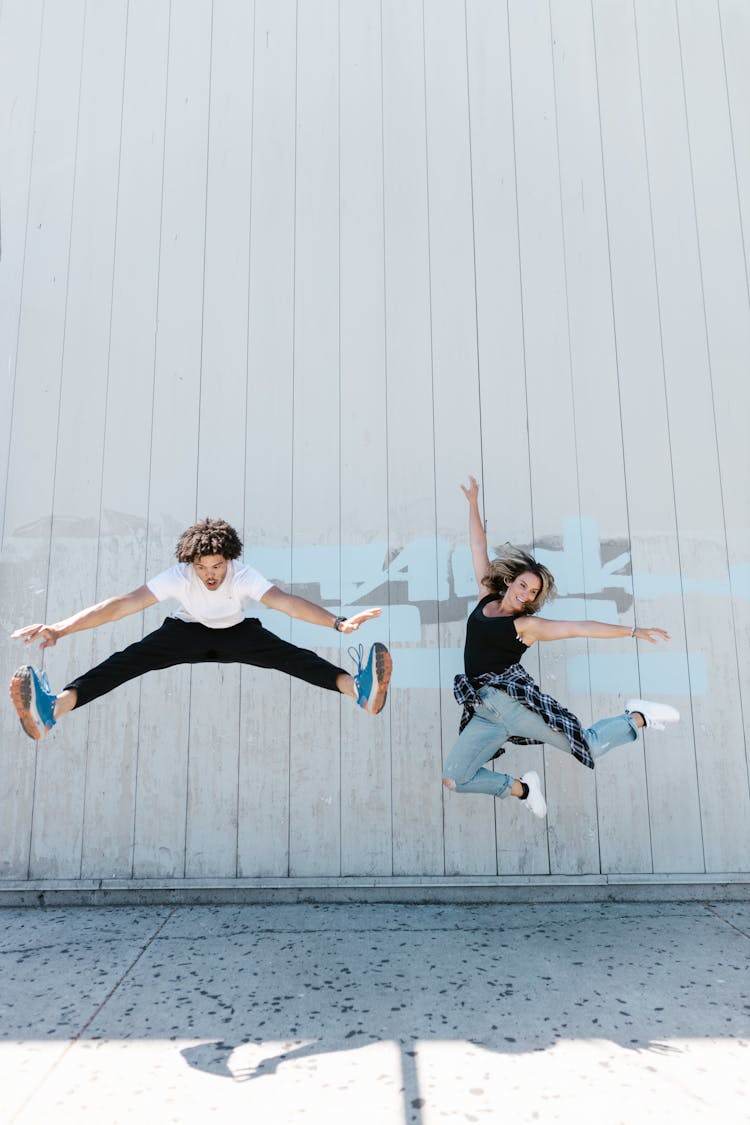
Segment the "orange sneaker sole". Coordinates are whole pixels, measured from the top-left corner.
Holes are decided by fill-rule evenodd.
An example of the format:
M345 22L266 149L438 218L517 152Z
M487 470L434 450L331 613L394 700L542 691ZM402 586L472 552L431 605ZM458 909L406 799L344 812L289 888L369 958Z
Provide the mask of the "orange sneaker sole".
M9 693L25 733L34 740L40 740L43 736L31 712L31 695L33 688L30 674L19 671L12 677L9 687Z
M378 714L385 705L392 672L392 658L387 648L377 641L374 646L373 661L377 685L376 694L366 709L373 714Z

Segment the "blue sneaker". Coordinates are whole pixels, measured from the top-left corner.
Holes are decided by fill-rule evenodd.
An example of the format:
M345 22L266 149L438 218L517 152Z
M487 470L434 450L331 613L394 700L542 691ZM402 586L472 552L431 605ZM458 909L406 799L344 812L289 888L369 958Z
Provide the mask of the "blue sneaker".
M360 645L349 649L351 657L357 664L357 672L354 677L357 693L357 704L369 713L378 714L383 708L385 704L392 671L392 659L386 646L379 642L372 644L367 660L363 665L364 647Z
M40 740L55 725L54 708L56 697L51 691L46 673L37 671L32 666L24 665L17 670L10 683L9 692L24 731L34 740Z

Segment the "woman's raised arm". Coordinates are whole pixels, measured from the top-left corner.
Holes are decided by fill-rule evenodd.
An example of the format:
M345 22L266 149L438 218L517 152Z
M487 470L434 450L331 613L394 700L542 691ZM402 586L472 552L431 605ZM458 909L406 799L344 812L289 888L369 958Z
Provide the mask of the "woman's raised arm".
M461 484L461 488L469 504L469 536L473 567L480 595L483 589L482 580L487 574L489 569L489 558L487 548L487 540L482 519L479 510L479 487L475 477L469 476L469 486Z

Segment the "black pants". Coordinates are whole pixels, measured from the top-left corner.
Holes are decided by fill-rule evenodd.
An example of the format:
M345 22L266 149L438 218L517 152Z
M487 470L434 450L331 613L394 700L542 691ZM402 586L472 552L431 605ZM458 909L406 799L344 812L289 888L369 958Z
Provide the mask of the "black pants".
M263 628L258 618L246 619L232 627L219 629L168 617L159 628L67 684L65 690L73 689L77 691L76 707L80 707L105 694L124 683L147 672L180 664L205 662L242 663L259 667L276 669L325 689L336 690L336 680L343 671L311 651L297 647Z

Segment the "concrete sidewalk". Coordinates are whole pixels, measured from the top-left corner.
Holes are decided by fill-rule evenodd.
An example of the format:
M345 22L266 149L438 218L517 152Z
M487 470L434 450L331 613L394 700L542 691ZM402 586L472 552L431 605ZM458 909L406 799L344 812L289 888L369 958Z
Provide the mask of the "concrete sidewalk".
M183 1123L211 1119L260 1125L343 1121L362 1125L442 1125L446 1122L705 1123L750 1121L750 904L649 904L481 906L332 905L76 908L0 911L0 1119L9 1122Z

